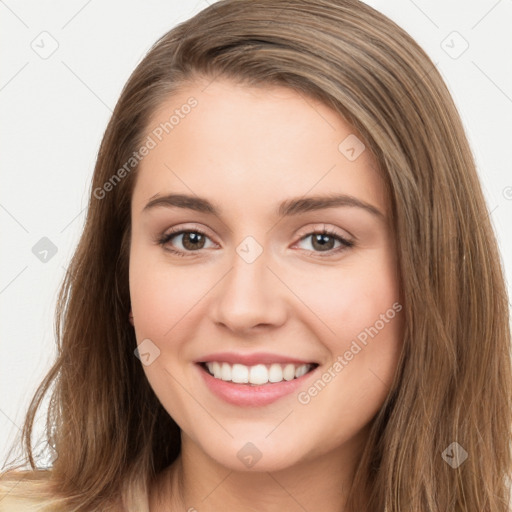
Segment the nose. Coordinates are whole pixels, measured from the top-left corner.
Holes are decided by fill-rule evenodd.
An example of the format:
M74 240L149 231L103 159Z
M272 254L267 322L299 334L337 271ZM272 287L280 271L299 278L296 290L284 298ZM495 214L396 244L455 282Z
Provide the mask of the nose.
M270 267L271 263L264 250L254 261L246 260L234 251L231 267L215 288L215 292L212 297L211 318L217 325L221 325L238 334L247 334L258 328L276 328L285 322L287 311L286 294L287 288Z

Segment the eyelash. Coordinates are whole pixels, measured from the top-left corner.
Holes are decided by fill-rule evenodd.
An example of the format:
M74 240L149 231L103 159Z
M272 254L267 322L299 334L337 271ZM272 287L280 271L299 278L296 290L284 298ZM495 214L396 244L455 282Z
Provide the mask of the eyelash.
M313 251L306 251L307 253L322 257L330 257L354 246L355 243L342 237L334 231L324 228L323 230L310 232L299 239L299 242L313 235L327 235L339 241L342 245L336 249L331 249L328 251L323 252ZM166 233L157 239L157 243L166 250L178 256L183 257L188 256L188 253L192 254L200 251L182 251L166 247L166 244L173 238L179 235L187 233L196 233L209 238L208 235L199 229L179 229L179 228Z

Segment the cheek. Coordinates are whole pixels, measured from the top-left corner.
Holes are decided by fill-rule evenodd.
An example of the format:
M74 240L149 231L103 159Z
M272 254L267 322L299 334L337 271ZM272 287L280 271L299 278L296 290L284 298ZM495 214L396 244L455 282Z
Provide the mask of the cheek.
M308 279L308 284L303 283L304 301L315 315L325 323L332 335L333 343L338 343L340 350L348 342L356 337L367 328L379 321L380 315L385 314L399 300L398 277L392 264L388 262L385 256L375 254L376 258L372 261L359 261L350 266L328 272L323 279ZM395 317L393 309L390 313Z
M345 274L337 273L337 277L326 281L320 286L311 288L312 308L329 328L322 340L331 353L332 359L317 380L297 398L304 407L304 411L310 411L310 416L324 417L326 423L316 422L311 425L310 436L325 437L325 423L330 425L333 446L343 442L347 435L356 433L373 418L382 405L390 389L396 370L402 344L403 320L402 306L399 301L398 279L393 266L386 263L383 257L380 264L376 261L374 266L362 266ZM341 430L338 425L345 425Z
M145 337L161 339L175 333L186 321L186 317L193 307L199 303L209 288L203 279L199 279L196 271L187 271L182 268L171 266L160 258L157 260L143 257L142 252L133 251L130 261L130 295L132 308L138 333Z

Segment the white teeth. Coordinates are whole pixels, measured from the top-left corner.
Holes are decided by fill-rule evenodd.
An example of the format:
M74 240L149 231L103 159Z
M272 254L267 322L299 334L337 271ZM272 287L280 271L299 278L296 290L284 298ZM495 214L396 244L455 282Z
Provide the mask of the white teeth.
M283 380L283 373L282 368L280 364L275 363L270 366L270 368L268 374L268 381L273 382L271 383L280 382Z
M248 379L251 384L266 384L269 379L269 373L265 365L259 364L254 366L250 367L249 375L249 379Z
M295 370L295 378L299 378L300 377L307 373L308 369L307 365L302 365Z
M208 362L206 365L210 373L216 378L237 383L248 383L254 385L260 385L280 382L284 380L289 381L304 375L313 367L310 364L296 365L290 363L285 365L275 363L270 365L258 364L250 367L240 364L235 364L231 365L225 362Z
M239 364L233 364L231 371L231 378L232 382L237 383L249 383L249 367Z
M222 363L221 370L221 379L227 381L231 381L231 366L227 363Z
M283 378L288 381L292 380L295 376L295 367L293 364L289 364L287 365L286 365L283 371Z
M217 362L213 362L213 368L212 368L209 366L210 371L215 377L220 379L221 377L222 372L221 369L221 365Z

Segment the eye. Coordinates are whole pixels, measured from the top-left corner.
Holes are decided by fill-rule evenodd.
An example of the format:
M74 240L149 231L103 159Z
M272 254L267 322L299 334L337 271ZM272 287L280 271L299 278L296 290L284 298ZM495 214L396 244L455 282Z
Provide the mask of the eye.
M314 249L307 252L323 257L332 256L354 246L354 242L349 240L348 240L334 231L325 228L322 230L309 233L301 238L301 241L311 238L311 246ZM336 248L332 246L338 241L340 245Z
M168 251L180 256L185 256L187 252L196 252L196 251L204 248L205 240L210 238L202 231L196 228L194 229L178 229L168 232L158 239L158 243ZM179 250L169 247L171 240L180 236L181 236L181 242L185 250Z

